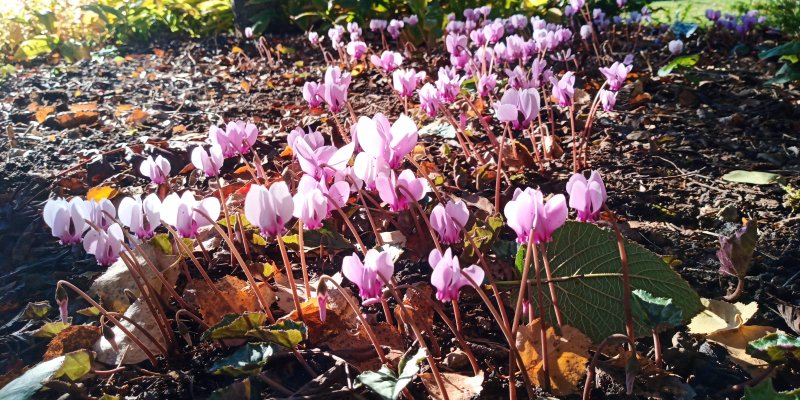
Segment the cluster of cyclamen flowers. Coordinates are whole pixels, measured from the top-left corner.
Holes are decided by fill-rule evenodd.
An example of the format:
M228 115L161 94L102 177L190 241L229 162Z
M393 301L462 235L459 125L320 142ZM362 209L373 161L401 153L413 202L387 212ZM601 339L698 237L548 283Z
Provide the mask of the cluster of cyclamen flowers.
M744 36L759 24L763 24L767 21L765 16L759 16L758 10L751 10L741 16L737 16L732 14L726 14L723 16L720 10L707 9L705 14L707 19L715 24L718 28L728 30L734 32L739 35Z
M194 238L201 227L211 225L220 215L220 200L214 197L198 200L192 191L187 190L181 195L172 192L161 200L155 192L142 198L138 196L122 198L117 207L108 199L86 200L76 197L68 201L62 198L48 200L44 208L43 216L53 235L66 245L82 243L86 252L95 256L98 264L108 266L116 262L125 243L125 234L120 225L127 227L137 240L146 240L154 237L155 229L163 223L173 228L181 238ZM258 135L258 130L254 124L239 122L229 122L223 129L212 125L209 134L210 147L206 150L199 145L191 153L192 164L208 178L218 176L225 158L248 154ZM171 168L169 161L162 156L149 156L140 164L139 172L157 186L168 185Z

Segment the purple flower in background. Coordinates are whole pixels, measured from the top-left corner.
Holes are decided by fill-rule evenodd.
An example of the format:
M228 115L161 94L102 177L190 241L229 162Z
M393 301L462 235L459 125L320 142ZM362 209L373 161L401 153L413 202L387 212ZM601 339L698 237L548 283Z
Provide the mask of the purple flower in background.
M607 195L604 183L600 175L597 171L591 171L590 177L588 181L582 173L575 173L569 180L566 186L566 189L569 195L569 206L577 211L577 219L580 221L597 221L599 217L599 213L607 199Z
M550 81L552 85L552 93L560 106L565 107L571 106L573 104L574 88L575 79L574 75L571 71L565 73L559 81L554 77L550 77Z
M587 0L570 0L570 4L576 11L579 10L585 5L586 1Z
M153 236L155 228L161 224L160 211L162 204L158 197L155 193L152 193L143 200L138 197L127 197L123 198L119 205L118 216L121 223L126 226L139 238L143 240L149 239Z
M668 43L668 48L671 54L674 55L679 55L683 50L684 45L682 41L680 40L673 40Z
M92 199L83 201L83 216L94 224L98 226L102 229L107 229L113 222L113 216L116 215L116 209L109 199L96 200Z
M521 30L525 28L526 28L528 21L527 19L524 15L520 14L514 14L516 15L512 15L509 19L509 22L514 29L517 30Z
M405 17L404 16L403 21L406 25L411 26L415 26L417 25L419 20L417 15L410 15L412 16Z
M371 31L376 32L385 30L387 26L387 21L385 20L378 19L374 19L370 21L369 26Z
M349 22L347 25L347 31L349 32L351 41L357 41L361 40L362 32L362 30L358 24L359 23L353 22Z
M394 123L390 125L389 120L381 113L376 113L372 119L365 116L360 117L356 125L356 134L357 142L364 152L377 159L381 159L387 163L391 169L400 167L404 159L413 149L418 139L418 129L413 120L404 114L400 115Z
M616 3L619 8L622 8L626 6L627 2L627 0L616 0Z
M458 55L465 52L467 45L468 41L467 36L455 33L451 33L446 36L445 41L446 48L448 52L452 55Z
M411 97L416 89L418 84L424 81L427 74L423 71L418 72L413 69L398 69L393 72L393 88L403 97Z
M576 9L571 6L573 5L566 5L564 11L564 15L568 17L571 17L575 15L577 11Z
M340 47L344 46L343 40L343 36L345 31L345 28L339 25L335 25L328 30L328 37L330 38L332 47L335 49L339 49Z
M363 264L358 255L354 254L344 257L342 264L342 272L345 277L359 287L359 294L362 298L365 306L378 302L381 296L383 285L387 283L391 278L394 272L394 267L391 255L385 251L380 252L374 249L370 249L366 253Z
M350 55L353 60L359 60L363 57L367 50L367 45L362 41L351 41L346 48L346 52Z
M475 10L471 8L467 8L463 10L463 15L466 20L468 20L477 21L477 20L480 16L480 14L475 12Z
M505 32L504 25L498 21L483 27L483 33L485 37L487 42L491 44L497 43L503 36Z
M308 102L310 107L313 108L319 107L322 101L321 92L321 87L318 82L307 81L304 85L302 93L304 100Z
M185 238L194 238L199 228L205 226L212 225L219 216L221 208L219 200L214 197L210 197L197 202L194 195L191 191L186 191L179 197L177 193L173 193L167 196L162 203L161 212L161 219L167 224L174 227L180 237ZM211 220L210 222L202 213L205 213ZM248 217L248 219L252 224L253 220Z
M462 83L465 77L460 77L455 68L441 67L438 71L438 78L436 82L436 86L439 100L448 104L453 102L460 92Z
M403 63L403 58L401 54L396 52L390 51L384 51L380 57L373 54L370 58L371 63L376 67L383 70L388 73L399 67Z
M389 23L387 30L391 37L395 40L400 36L401 31L404 26L404 22L401 20L392 19Z
M218 175L224 161L224 157L222 149L219 145L213 144L207 152L203 147L198 146L194 148L191 154L191 161L194 167L202 171L208 177L213 177Z
M351 80L351 74L344 72L337 66L327 68L321 90L321 96L323 100L327 105L332 113L340 112L347 101L349 87Z
M631 70L633 66L626 66L624 63L615 62L609 67L601 67L600 71L606 78L610 89L615 91L620 89L623 85L628 74Z
M251 27L246 27L244 31L244 34L247 39L252 39L254 34L253 32L253 28Z
M273 183L268 189L263 186L252 184L246 196L244 204L244 210L245 216L250 223L258 228L263 236L268 237L275 236L283 233L285 229L285 225L292 217L294 208L294 204L287 185L284 181L278 181Z
M751 264L753 255L758 239L757 225L755 220L751 219L746 222L744 226L730 236L719 236L720 248L716 253L721 264L720 273L735 276L742 278L746 276Z
M257 138L258 134L258 129L254 124L241 121L231 121L226 125L224 130L216 126L211 126L209 132L209 138L212 144L217 144L222 148L223 154L226 158L235 156L241 154L247 154Z
M433 117L437 115L441 103L438 96L438 92L436 88L430 83L426 83L419 89L419 96L421 108L424 110L429 117Z
M634 61L634 55L631 53L630 53L626 55L623 61L623 64L627 66L632 66L632 65Z
M408 209L409 203L421 200L430 189L427 182L424 178L417 178L411 170L405 169L397 176L393 170L388 175L383 175L376 178L376 188L381 199L389 205L391 211L395 212Z
M608 112L613 110L615 106L616 102L616 97L617 93L615 92L603 89L599 94L601 103L604 111Z
M580 34L581 38L585 40L589 40L591 38L592 34L592 29L591 25L587 24L581 26L580 30Z
M537 116L539 112L540 107L539 103L540 97L537 90L533 88L524 89L520 90L509 88L503 95L500 101L493 105L498 120L502 122L510 122L513 128L520 130L526 129Z
M483 15L485 17L483 18L488 18L491 12L491 7L490 5L486 5L476 9L476 11Z
M480 76L476 85L476 89L480 96L486 97L493 93L496 86L497 80L496 74L492 73L493 74L482 75Z
M517 243L527 243L532 230L534 235L533 239L534 243L542 243L551 241L553 232L564 224L568 213L565 196L559 194L554 196L545 203L541 191L530 188L523 190L517 188L511 201L506 204L504 211L509 226L517 235Z
M317 32L312 31L308 33L308 39L311 45L314 46L318 46L324 38L324 36L320 36Z

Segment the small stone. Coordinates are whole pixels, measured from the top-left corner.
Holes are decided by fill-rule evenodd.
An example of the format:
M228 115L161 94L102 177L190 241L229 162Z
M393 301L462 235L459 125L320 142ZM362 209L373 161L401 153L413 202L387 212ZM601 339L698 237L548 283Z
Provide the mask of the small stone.
M469 366L469 360L465 353L460 349L456 349L456 350L446 355L443 364L449 368L455 370L460 370L465 368Z
M720 220L734 223L739 221L740 217L739 213L736 207L730 204L721 209L721 210L717 212L717 218Z
M632 132L627 135L626 134L626 139L632 141L640 141L647 140L649 137L649 133L645 131L638 130Z

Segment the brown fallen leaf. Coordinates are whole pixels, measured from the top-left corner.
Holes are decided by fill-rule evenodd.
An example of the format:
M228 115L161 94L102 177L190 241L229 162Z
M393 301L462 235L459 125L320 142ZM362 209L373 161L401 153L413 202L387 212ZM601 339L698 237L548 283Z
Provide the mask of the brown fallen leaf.
M91 102L87 102L70 104L69 107L70 111L74 112L89 111L96 111L97 109L97 104L96 100Z
M783 318L786 323L795 333L800 334L800 306L794 305L777 299L779 302L776 307L778 312Z
M571 326L562 326L563 337L555 336L555 329L551 326L546 331L547 345L552 393L558 396L563 396L577 392L577 384L582 381L585 376L589 355L588 351L591 341L587 336ZM541 350L540 328L541 320L537 319L526 325L519 327L516 338L516 346L524 363L529 377L534 384L543 386L544 378Z
M38 123L40 123L40 124L44 122L48 116L54 112L56 108L53 106L42 106L37 109L35 113L35 117Z
M435 311L432 305L432 295L433 291L432 286L426 283L419 283L408 289L405 294L403 301L415 324L420 327L425 331L430 331L433 321ZM395 307L394 310L395 318L399 321L403 321L401 307Z
M135 125L142 122L150 116L150 114L138 108L133 110L127 118L126 121L127 124Z
M441 373L449 400L469 400L479 395L483 389L482 385L484 380L483 370L479 374L472 377L448 372ZM442 399L443 397L432 373L424 373L419 375L430 396L435 399Z
M705 309L694 317L690 322L688 326L690 334L711 334L717 332L737 329L749 320L757 312L758 304L754 302L748 304L740 303L729 303L724 301L709 299L700 299Z
M66 129L73 128L83 125L89 125L98 121L100 113L91 111L80 111L78 112L67 112L59 113L55 118L56 123L61 127Z
M46 361L74 351L91 348L94 343L101 337L101 331L100 327L87 325L74 325L66 328L53 337L50 342L47 350L42 359Z
M187 296L187 301L191 301L197 305L204 321L211 325L217 323L225 315L231 313L242 313L246 311L260 311L261 307L255 294L248 282L231 275L227 275L214 283L228 301L223 301L210 289L203 279L195 279L187 286L186 290L194 290L192 296ZM270 305L274 302L275 295L271 288L262 282L260 288L264 298Z
M768 334L776 331L775 327L742 325L736 329L731 330L719 331L708 335L706 339L720 344L728 350L731 361L740 366L753 376L767 368L768 363L764 360L750 356L746 351L747 346L750 341L759 339Z

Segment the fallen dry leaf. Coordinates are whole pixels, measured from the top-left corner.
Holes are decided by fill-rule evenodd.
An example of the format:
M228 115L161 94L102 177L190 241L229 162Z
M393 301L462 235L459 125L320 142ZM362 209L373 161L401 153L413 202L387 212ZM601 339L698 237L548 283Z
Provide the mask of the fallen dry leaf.
M43 360L46 361L74 351L91 348L94 343L100 338L101 334L100 328L96 326L84 325L74 325L64 329L51 339L46 352L43 357Z
M800 307L789 303L784 302L780 302L776 307L778 312L783 318L786 323L796 334L800 334Z
M197 305L204 321L211 325L216 324L225 314L234 313L240 314L246 311L258 311L262 309L252 288L248 282L231 275L227 275L214 283L227 301L218 298L215 292L211 290L203 279L195 279L187 286L186 291L193 290L193 296L187 296L187 300ZM274 301L275 295L270 287L261 282L260 289L269 307Z
M564 396L576 392L578 383L582 381L585 376L589 355L588 351L591 341L587 336L571 326L563 326L562 337L555 336L555 330L551 325L546 332L551 385L552 393L558 396ZM544 378L542 358L540 354L541 350L540 327L541 320L537 319L526 325L519 327L516 338L516 346L524 363L529 377L534 384L543 386Z
M483 370L479 374L472 377L453 373L441 373L449 400L469 400L479 395L483 389L482 385L484 380ZM424 373L419 375L428 392L433 399L442 399L443 397L435 380L434 376L430 373Z
M740 366L753 376L757 375L759 371L763 371L768 365L766 361L751 356L746 352L747 344L751 341L759 339L769 333L775 332L777 328L765 326L755 326L743 325L731 330L718 331L707 336L708 340L718 343L723 346L728 350L731 361Z
M403 302L415 323L419 327L428 332L433 323L434 313L434 309L432 305L432 295L433 291L432 286L426 283L420 283L408 289L404 296ZM396 306L394 309L395 318L399 321L403 320L402 315L402 309Z
M688 326L690 334L711 334L717 332L737 329L745 323L754 315L759 305L755 302L747 304L739 303L732 304L724 301L709 299L700 299L705 309L693 318Z
M103 199L112 199L118 194L118 190L112 187L108 186L97 186L89 189L86 195L87 200L93 200L97 202Z
M49 115L56 111L54 106L42 106L37 109L35 113L35 117L38 123L43 123Z
M89 125L98 121L100 113L88 111L80 111L78 112L69 112L59 113L55 118L58 125L65 129L74 128L83 125Z
M70 104L69 107L70 111L74 112L89 111L96 111L97 107L97 102L95 101L91 101L93 102L87 102Z
M150 114L142 110L143 109L138 109L133 110L126 120L127 124L135 125L140 123L150 116Z

